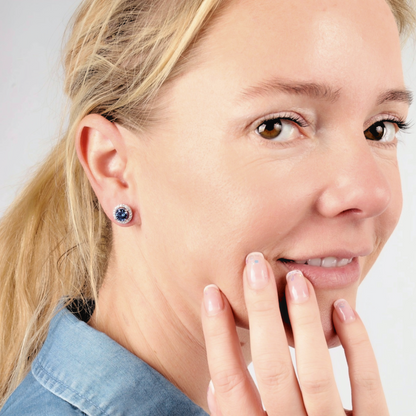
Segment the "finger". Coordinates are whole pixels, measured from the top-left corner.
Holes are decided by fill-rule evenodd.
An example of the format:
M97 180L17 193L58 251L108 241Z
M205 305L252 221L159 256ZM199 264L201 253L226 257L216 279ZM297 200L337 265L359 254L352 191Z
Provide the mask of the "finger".
M222 414L232 416L265 416L257 390L245 364L236 330L235 323L231 309L225 297L215 285L208 285L204 291L204 300L201 314L207 352L208 362L211 377L215 390L215 397L216 403Z
M346 357L348 363L352 394L353 413L357 416L371 415L386 416L389 414L375 356L366 330L360 318L352 309L346 300L340 299L334 303L334 309L333 320L335 328L345 351Z
M300 271L296 270L288 273L287 278L286 297L289 315L294 337L298 375L304 403L308 416L328 415L335 416L339 415L345 416L340 397L337 388L333 372L331 360L321 323L320 314L313 288L311 284Z
M261 253L252 253L247 257L244 275L244 285L245 299L249 317L251 349L254 368L262 400L269 415L305 415L302 397L292 363L286 336L280 313L276 284L272 270Z

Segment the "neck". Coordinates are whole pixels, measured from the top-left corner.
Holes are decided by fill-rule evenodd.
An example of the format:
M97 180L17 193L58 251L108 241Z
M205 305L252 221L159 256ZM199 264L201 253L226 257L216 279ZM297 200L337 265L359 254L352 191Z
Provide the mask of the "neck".
M200 318L199 305L194 305L182 295L176 286L171 287L152 271L137 271L137 264L132 268L127 267L125 262L117 262L113 257L102 287L99 292L98 303L89 324L96 329L105 333L121 345L154 368L177 387L199 406L207 410L206 393L210 377L206 357L205 346ZM173 282L176 277L171 275L169 281Z

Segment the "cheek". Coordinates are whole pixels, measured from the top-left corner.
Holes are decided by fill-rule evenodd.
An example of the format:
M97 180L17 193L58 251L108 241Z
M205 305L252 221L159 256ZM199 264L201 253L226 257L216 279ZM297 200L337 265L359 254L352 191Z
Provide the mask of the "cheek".
M400 176L398 167L397 166L392 175L391 185L390 183L392 196L390 205L388 208L389 211L386 215L385 225L389 237L392 232L396 226L399 220L402 209L403 200L402 193Z
M385 211L378 217L374 219L375 245L375 251L365 258L361 258L360 260L362 271L361 281L363 280L377 259L384 246L394 230L399 220L402 209L402 194L400 177L397 165L390 167L390 170L386 169L386 173L388 173L389 185L391 192L391 199L389 204Z
M296 186L292 183L290 188L285 186L285 169L276 172L266 166L259 164L256 169L244 167L227 175L227 170L222 169L223 174L212 175L206 180L200 181L197 187L193 189L190 204L187 208L191 222L188 227L187 234L192 240L192 245L199 253L204 255L208 246L217 251L221 251L221 255L227 258L237 257L239 262L244 261L246 255L252 251L267 251L272 248L275 250L288 232L299 221L299 217L303 215L301 206L305 207L305 193L296 191Z
M247 254L256 250L266 254L274 253L268 258L280 257L278 252L284 248L293 238L293 233L305 217L310 206L303 184L297 184L292 180L291 186L286 186L291 172L283 167L280 172L259 163L255 169L246 167L230 175L213 175L200 186L193 189L189 203L185 208L188 219L183 237L187 247L192 250L188 258L192 265L192 275L199 278L191 283L200 287L212 283L217 284L229 300L233 308L236 318L243 327L246 325L246 309L244 300L242 278ZM277 271L276 277L279 281L284 280L284 272Z
M402 194L400 176L398 166L396 165L386 172L389 173L389 184L391 192L391 200L386 210L376 220L376 224L377 236L380 242L381 246L383 246L395 228L399 220L402 208Z
M153 255L163 258L163 262L183 276L183 280L198 290L210 283L215 283L225 292L232 302L242 303L242 287L241 282L246 256L249 252L275 250L294 226L304 214L301 207L305 207L305 190L301 190L302 183L296 184L293 180L290 166L261 158L246 160L248 156L234 151L215 151L211 150L200 155L192 151L183 157L178 154L165 159L159 170L147 183L143 194L148 200L142 205L146 210L143 214L143 227L156 250ZM158 236L164 236L157 241ZM290 187L285 185L290 182Z

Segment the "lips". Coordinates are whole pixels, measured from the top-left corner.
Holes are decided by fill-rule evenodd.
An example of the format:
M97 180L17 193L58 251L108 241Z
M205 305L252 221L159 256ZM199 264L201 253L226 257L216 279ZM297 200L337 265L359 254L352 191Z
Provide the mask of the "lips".
M314 258L306 260L294 260L281 258L277 261L284 266L288 271L295 270L300 270L316 289L338 289L346 287L355 283L360 279L360 269L358 257L341 257L329 256L331 257Z

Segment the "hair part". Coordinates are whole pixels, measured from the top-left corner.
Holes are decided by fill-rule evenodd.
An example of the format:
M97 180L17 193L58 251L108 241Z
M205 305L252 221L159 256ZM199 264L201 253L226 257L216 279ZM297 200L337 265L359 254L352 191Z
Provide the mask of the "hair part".
M111 223L103 211L78 160L75 149L75 135L80 121L88 114L97 113L134 131L140 131L152 122L153 105L160 89L166 82L181 74L193 59L192 53L214 19L229 2L223 0L85 0L74 15L64 55L64 64L66 76L65 91L70 101L68 130L34 176L6 212L0 223L0 365L0 407L29 371L31 363L43 344L52 318L59 303L64 307L76 300L96 299L106 270L112 242ZM394 13L401 36L408 36L416 26L415 5L405 0L386 0Z

